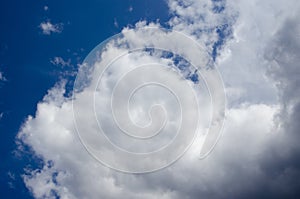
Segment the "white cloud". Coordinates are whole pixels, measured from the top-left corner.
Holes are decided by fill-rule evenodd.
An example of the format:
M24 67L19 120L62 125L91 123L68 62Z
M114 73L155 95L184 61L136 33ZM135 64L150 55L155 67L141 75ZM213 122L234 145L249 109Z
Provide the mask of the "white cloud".
M243 187L244 190L251 190L251 181L261 178L261 171L257 162L260 156L260 152L264 147L273 124L272 118L277 108L264 105L243 106L229 111L224 135L214 153L209 158L202 161L197 159L195 154L185 157L175 164L166 169L151 174L141 175L128 175L108 169L91 158L84 149L74 131L71 106L70 102L61 102L63 91L59 88L54 88L56 100L42 102L38 106L38 111L35 119L30 118L19 135L28 144L47 161L53 161L52 165L39 171L34 171L25 176L26 185L33 190L33 194L38 198L44 195L48 196L54 191L63 198L96 198L100 197L108 198L197 198L206 191L222 195L224 193L216 187L220 186L239 191L242 182L249 180L249 187ZM240 179L236 182L237 174ZM181 186L184 181L185 186Z
M61 23L57 24L53 24L49 21L45 22L42 22L39 26L41 29L43 33L43 34L48 35L50 35L52 33L61 33L63 29L63 24Z
M176 15L169 22L175 29L190 34L207 48L209 52L213 51L214 43L221 39L216 31L221 25L228 24L229 29L224 31L232 31L219 48L216 64L220 69L228 92L228 104L227 117L223 136L212 154L204 160L197 159L200 140L196 140L192 147L184 157L166 169L143 175L129 175L109 169L100 164L89 155L78 138L73 122L72 101L64 96L64 84L57 84L38 105L36 115L29 117L20 130L18 138L31 147L38 156L43 158L45 165L41 170L28 171L24 178L26 185L36 198L55 198L56 194L63 198L185 198L189 199L204 198L290 198L297 194L299 171L297 164L300 149L297 144L299 127L299 68L299 43L294 33L300 31L297 23L299 7L299 1L227 1L223 1L217 5L210 1L193 1L169 0L170 11ZM171 60L133 54L132 56L125 57L103 76L102 93L98 97L96 114L105 112L104 116L108 116L106 101L118 76L127 70L127 66L153 61L158 61L168 65ZM80 119L83 130L93 132L96 125L90 118L95 117L88 110L90 104L85 102L92 97L93 89L97 83L101 67L96 64L93 68L89 83L76 98L81 112ZM151 37L135 30L127 33L128 45L138 46L144 43L153 42ZM101 59L113 57L120 52L126 52L121 46L110 46ZM133 118L138 123L148 121L145 113L136 106L131 110L139 116ZM149 92L147 100L135 99L144 108L152 97L159 96L158 92ZM177 44L160 42L162 46L184 45L179 39ZM157 25L138 22L135 28ZM154 40L160 41L160 34L154 35ZM188 48L184 48L184 53L193 54ZM144 74L137 74L137 79L142 79ZM109 126L111 121L107 118L103 118ZM123 139L114 139L121 144ZM163 93L163 100L168 98ZM169 112L174 113L175 109Z

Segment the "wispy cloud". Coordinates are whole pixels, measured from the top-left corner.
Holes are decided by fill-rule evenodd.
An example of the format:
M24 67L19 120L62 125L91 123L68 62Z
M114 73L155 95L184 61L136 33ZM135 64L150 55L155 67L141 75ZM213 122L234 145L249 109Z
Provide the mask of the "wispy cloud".
M71 59L69 59L66 61L61 57L54 57L54 58L49 61L53 64L53 65L65 67L66 66L71 66Z
M2 74L4 73L0 71L0 81L7 81L6 77Z
M116 18L114 18L114 26L117 28L119 28L119 26L118 22Z

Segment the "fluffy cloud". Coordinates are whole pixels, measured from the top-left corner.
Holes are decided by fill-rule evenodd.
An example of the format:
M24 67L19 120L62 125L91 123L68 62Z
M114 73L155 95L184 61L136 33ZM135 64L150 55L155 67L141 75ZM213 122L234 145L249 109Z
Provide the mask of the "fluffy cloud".
M57 194L63 198L121 198L198 198L199 196L213 198L223 198L239 196L244 192L254 192L258 182L264 184L263 177L263 172L257 162L261 156L260 151L264 150L272 129L274 112L275 114L278 107L271 107L264 105L243 106L237 109L231 109L228 113L227 123L224 135L213 154L206 159L200 161L192 150L182 159L166 169L153 173L141 175L130 175L112 171L97 162L87 154L74 132L71 103L64 102L63 91L60 86L53 89L44 101L38 105L38 111L35 119L30 117L19 136L37 152L48 164L41 170L31 171L24 177L26 184L37 198L53 196ZM230 193L224 194L224 189Z
M300 50L299 35L300 26L297 22L299 10L299 1L282 2L278 0L272 1L177 1L169 1L170 11L175 15L169 22L173 29L185 32L204 45L215 59L216 65L220 68L226 87L228 98L228 106L226 122L223 135L212 154L204 160L198 160L199 139L195 142L185 156L167 168L153 173L138 175L126 174L109 169L100 164L88 154L78 137L73 122L72 99L64 96L65 84L57 84L38 105L36 115L28 117L18 135L18 139L32 148L35 154L43 159L45 163L43 169L26 171L24 178L26 185L36 198L54 198L58 195L62 198L180 198L188 199L205 198L297 198L299 194L299 160L300 150L297 142L299 138L300 98L299 93L299 54ZM104 91L112 90L113 74L123 71L122 64L129 66L147 61L159 61L166 65L170 64L170 59L157 59L147 56L136 60L134 56L123 59L118 70L112 70L104 76ZM133 31L130 45L136 45L152 39L139 32ZM107 57L114 57L122 48L107 48ZM82 115L86 118L86 128L92 129L94 125L89 125L89 115ZM152 26L145 23L138 23L137 27ZM88 98L89 88L85 86L84 90ZM145 103L147 102L137 98L136 102ZM98 73L96 64L92 72ZM106 99L104 93L99 102ZM138 124L140 117L134 117ZM97 84L97 79L89 84ZM83 110L88 107L80 106ZM108 107L99 107L103 110ZM147 114L137 111L143 115Z
M50 35L52 33L61 33L63 29L63 24L53 24L49 21L45 22L42 22L39 26L43 33L43 34L48 35Z

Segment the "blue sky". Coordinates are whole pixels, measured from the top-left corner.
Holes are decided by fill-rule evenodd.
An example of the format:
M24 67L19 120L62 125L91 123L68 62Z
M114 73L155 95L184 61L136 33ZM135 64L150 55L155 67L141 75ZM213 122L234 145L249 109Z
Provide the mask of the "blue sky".
M123 27L133 25L140 20L155 21L159 18L162 23L166 22L169 17L166 3L158 0L152 1L148 0L142 1L120 1L116 0L112 1L95 0L87 1L72 1L72 3L67 1L1 1L0 12L0 22L1 26L0 41L0 65L1 71L7 80L0 83L0 109L3 115L0 121L1 143L1 186L0 191L2 196L6 198L32 198L25 186L20 176L26 166L34 168L42 166L40 162L29 154L22 154L22 157L17 157L13 154L17 147L15 143L15 137L21 125L28 116L35 114L37 102L41 100L48 90L63 76L61 68L52 64L50 60L58 56L67 59L71 59L72 64L75 66L83 60L90 50L91 50L98 44L109 37L119 32ZM49 35L44 35L39 26L41 22L64 23L63 32ZM9 176L9 172L14 176L15 180ZM48 10L43 9L47 6ZM118 26L114 23L117 22Z
M250 1L228 0L114 0L66 1L51 0L29 1L12 0L0 2L0 171L0 195L4 198L145 198L189 199L208 198L216 199L229 198L299 198L300 156L299 137L300 100L299 44L300 26L299 22L300 4L298 0L256 0ZM134 83L149 78L161 79L181 97L180 106L189 113L182 121L190 122L185 133L196 132L196 138L184 155L173 164L156 172L136 175L119 172L124 170L113 164L119 161L132 168L150 168L158 162L167 162L181 147L176 147L167 155L144 162L132 161L131 156L108 155L111 165L107 165L95 158L80 136L80 129L84 130L87 141L95 131L95 116L101 118L109 137L129 150L149 150L145 145L134 145L119 134L114 125L115 119L121 123L146 124L151 120L159 122L163 121L164 112L156 109L152 114L152 100L162 102L170 122L162 129L169 133L182 124L171 95L152 87L131 96L136 104L127 104L132 115L122 115L120 103L124 101ZM204 150L205 137L214 109L221 118L215 125L222 125L222 136L207 158L199 160L199 151ZM102 54L101 59L86 58L90 68L85 68L84 60L97 45L124 30L120 38L115 46L100 46L91 55ZM109 99L119 84L118 80L126 70L137 74L126 83L121 84L119 98ZM98 72L102 70L101 64L124 51L128 53L112 64L95 84ZM75 76L91 81L82 90L71 97ZM145 69L146 73L130 68L136 65L141 66L146 62L168 65L168 69L157 68ZM196 130L192 124L198 107L202 108L199 117L201 121ZM94 103L94 112L90 111L91 103L90 91L93 87L94 99L98 98L100 103ZM167 137L156 137L156 144L162 145L171 138ZM168 42L168 33L185 35ZM117 117L109 112L112 102L116 103ZM201 73L217 74L207 81ZM192 103L194 90L199 107ZM226 100L226 108L218 113L219 108ZM143 45L147 47L139 51L130 50ZM148 47L152 47L163 46L163 50ZM169 28L165 32L157 27ZM144 29L158 28L153 32ZM215 85L213 93L208 89ZM178 75L183 75L184 82ZM222 118L226 121L223 127Z

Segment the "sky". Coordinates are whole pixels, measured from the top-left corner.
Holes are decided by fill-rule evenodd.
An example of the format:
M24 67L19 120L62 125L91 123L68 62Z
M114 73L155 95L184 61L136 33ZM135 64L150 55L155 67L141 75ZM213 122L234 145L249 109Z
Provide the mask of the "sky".
M235 0L122 0L58 1L54 0L26 1L0 1L0 150L1 154L0 171L0 194L6 198L163 198L167 199L232 198L300 198L300 151L299 142L300 96L299 92L300 78L300 28L299 19L300 3L296 0L239 1Z

